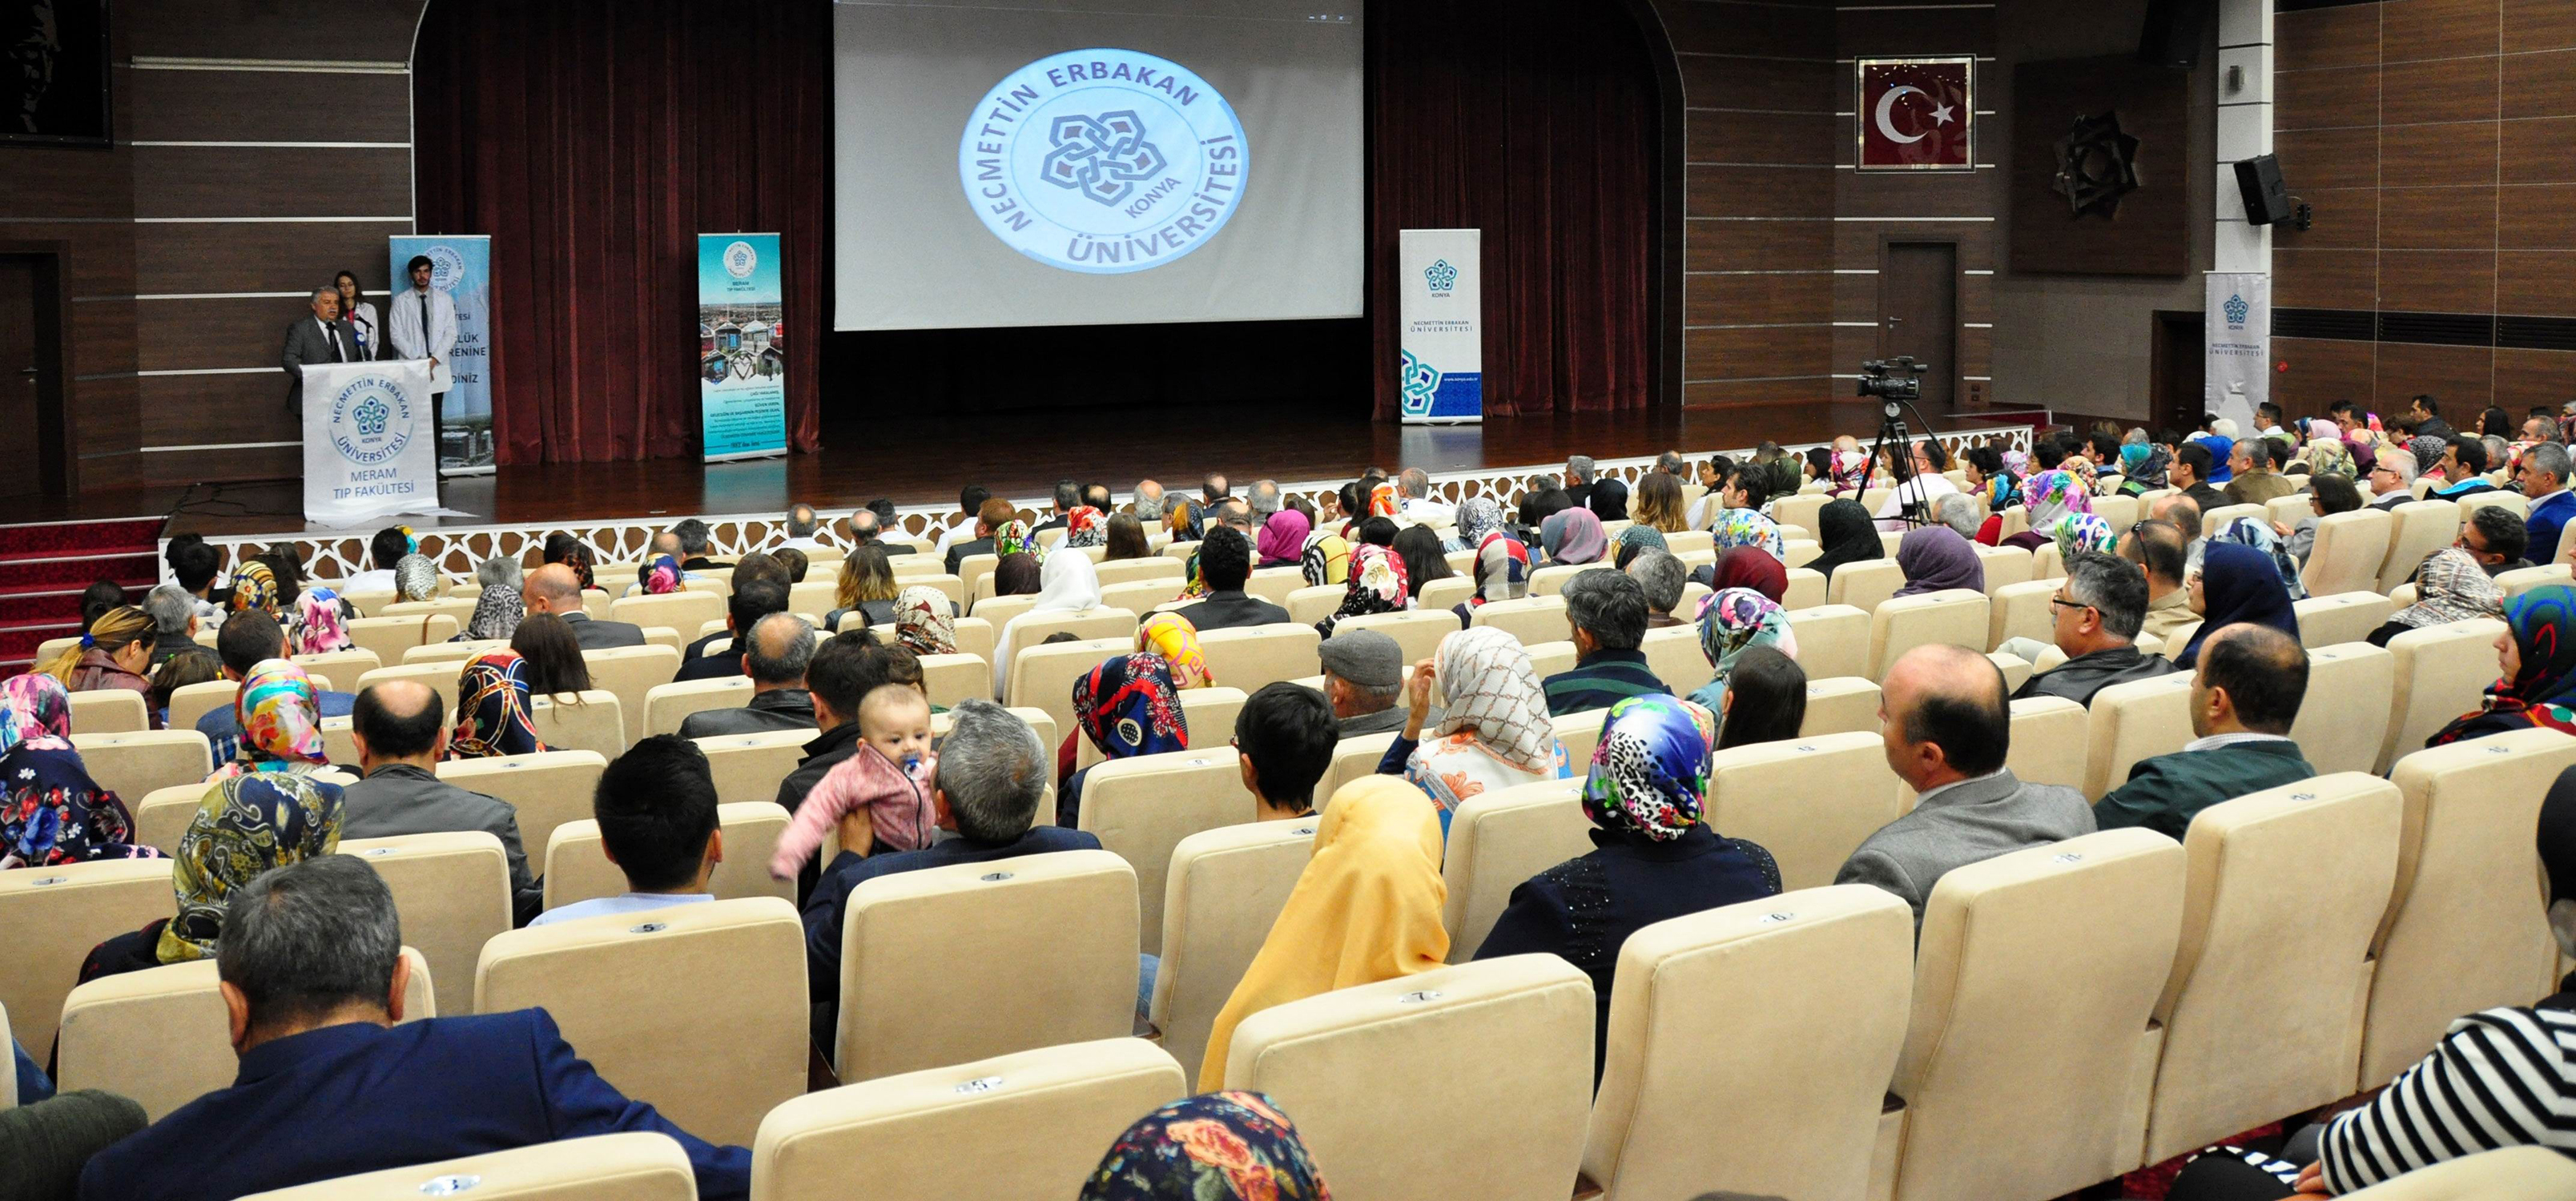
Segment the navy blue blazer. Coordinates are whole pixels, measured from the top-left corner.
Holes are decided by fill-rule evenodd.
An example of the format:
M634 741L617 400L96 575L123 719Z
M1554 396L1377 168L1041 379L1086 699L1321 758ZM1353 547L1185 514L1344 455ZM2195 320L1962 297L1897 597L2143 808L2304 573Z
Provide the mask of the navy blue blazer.
M93 1157L81 1174L80 1195L86 1201L216 1201L349 1175L608 1133L643 1131L667 1134L680 1141L694 1168L702 1199L747 1198L751 1172L748 1148L712 1145L674 1126L648 1104L625 1097L575 1054L544 1009L495 1014L429 1019L390 1028L359 1022L328 1026L264 1043L242 1056L235 1085L203 1096Z

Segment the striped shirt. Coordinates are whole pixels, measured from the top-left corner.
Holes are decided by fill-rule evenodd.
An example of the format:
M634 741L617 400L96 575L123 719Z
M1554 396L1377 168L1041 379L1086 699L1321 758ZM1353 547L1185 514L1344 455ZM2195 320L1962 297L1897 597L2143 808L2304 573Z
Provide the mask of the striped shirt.
M2429 1056L2406 1071L2369 1104L2336 1117L2320 1143L2323 1180L2331 1193L2340 1194L2376 1184L2408 1171L2477 1152L2516 1145L2542 1145L2576 1157L2576 1011L2557 1008L2499 1007L2459 1018Z
M1640 695L1671 695L1671 691L1650 668L1642 651L1600 650L1574 669L1547 677L1542 683L1551 717L1607 708L1628 697Z

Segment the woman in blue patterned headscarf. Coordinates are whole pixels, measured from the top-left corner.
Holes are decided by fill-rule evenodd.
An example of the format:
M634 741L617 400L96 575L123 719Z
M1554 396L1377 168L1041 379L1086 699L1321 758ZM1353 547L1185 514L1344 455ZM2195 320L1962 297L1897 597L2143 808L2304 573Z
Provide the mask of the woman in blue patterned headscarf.
M2277 570L2292 602L2305 599L2307 595L2300 573L2300 565L2267 522L2256 518L2235 518L2210 541L2232 543L2249 547L2265 555Z
M2426 741L2429 747L2528 728L2546 728L2576 734L2576 587L2549 585L2533 589L2504 602L2506 630L2495 642L2504 674L2487 689L2480 709L2454 720Z
M2060 517L2050 532L2063 560L2071 559L2078 552L2109 554L2116 552L2117 534L2105 519L2092 513L2070 513Z
M1704 601L1699 616L1700 643L1715 672L1711 682L1693 693L1689 700L1714 712L1721 711L1729 670L1745 650L1757 646L1771 646L1793 659L1797 657L1797 643L1783 607L1751 588L1726 588Z

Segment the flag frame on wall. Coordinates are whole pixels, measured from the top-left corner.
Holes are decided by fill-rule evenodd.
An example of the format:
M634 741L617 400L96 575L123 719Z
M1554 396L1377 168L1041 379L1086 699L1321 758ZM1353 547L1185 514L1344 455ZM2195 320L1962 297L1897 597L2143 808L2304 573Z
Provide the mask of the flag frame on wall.
M1854 60L1854 109L1855 166L1862 171L1974 171L1977 167L1976 57L1972 55L1859 58Z

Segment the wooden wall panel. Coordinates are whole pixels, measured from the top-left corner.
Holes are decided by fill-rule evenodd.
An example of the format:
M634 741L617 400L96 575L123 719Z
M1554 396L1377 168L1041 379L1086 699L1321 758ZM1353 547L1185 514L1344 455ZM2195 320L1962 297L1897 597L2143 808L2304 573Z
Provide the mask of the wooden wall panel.
M2383 0L2379 7L2381 61L2387 63L2496 55L2500 36L2500 7L2496 0Z
M120 0L114 18L127 28L130 51L135 56L387 62L407 62L424 0Z
M2297 196L2313 207L2314 224L2304 232L2289 224L2272 227L2273 245L2278 249L2320 248L2369 249L2378 245L2382 198L2378 188L2301 189Z
M2447 411L2472 417L2490 402L2493 388L2493 351L2492 347L2381 343L2378 348L2376 371L2378 404L2382 412L2402 405L2403 398L2424 392L2439 395Z
M287 327L293 322L309 321L309 300L279 298L212 298L192 301L162 300L139 302L135 322L142 349L137 362L141 371L273 367L279 363Z
M2542 252L2500 252L2497 257L2495 309L2501 313L2564 316L2576 316L2576 251L2550 251ZM2562 384L2562 390L2576 395L2576 388Z
M1809 217L1830 208L1834 186L1834 172L1823 168L1689 166L1686 170L1686 213L1692 217Z
M2384 65L2381 122L2392 125L2444 122L2493 121L2498 114L2498 59L2491 54L2483 57L2441 59Z
M1797 112L1831 112L1836 66L1823 58L1805 59L1760 58L1683 52L1680 65L1686 103L1694 108L1776 109ZM1668 0L1660 9L1692 0Z
M2509 55L2503 60L2502 117L2515 118L2576 115L2576 50Z
M1756 163L1828 166L1835 162L1836 132L1843 123L1829 113L1693 113L1686 128L1686 156L1691 163Z
M2491 403L2505 407L2510 414L2520 414L2535 406L2560 406L2568 399L2567 380L2576 376L2576 352L2509 348L2499 348L2494 354L2494 393Z
M1747 274L1704 274L1685 279L1686 325L1735 325L1776 324L1814 320L1816 313L1831 309L1837 276L1821 272Z
M2380 61L2380 15L2375 6L2354 5L2278 13L2275 18L2275 65L2278 72L2349 66L2376 66Z
M2275 73L2275 131L2354 127L2375 124L2381 101L2381 73L2376 65Z
M2288 368L2273 375L2272 396L2293 413L2321 413L2335 400L2348 399L2367 407L2374 406L2376 343L2276 337L2272 343L2273 358Z
M190 445L292 440L295 431L277 429L285 417L286 378L281 370L245 374L149 376L140 379L145 446Z
M358 273L372 301L382 308L388 273L385 238L409 231L409 218L392 221L355 223L198 223L139 226L134 245L135 290L146 295L213 291L294 292L328 283L340 269ZM296 302L289 300L280 320L294 313Z
M318 151L301 148L225 147L141 147L134 150L136 179L153 185L139 188L135 200L137 217L292 217L408 215L411 205L410 150L359 149Z
M1690 329L1685 333L1686 355L1703 373L1692 378L1719 379L1764 378L1818 373L1821 366L1830 362L1833 346L1829 325L1802 325L1793 327L1713 328Z
M2320 188L2376 187L2379 183L2379 131L2374 127L2285 131L2275 134L2274 149L2285 181L2293 191Z
M1835 225L1828 218L1771 221L1692 220L1686 223L1688 271L1719 271L1779 269L1830 270Z
M2487 184L2497 181L2497 125L2491 122L2447 124L2392 125L2381 128L2377 160L2381 180L2410 186Z
M1850 391L1845 382L1831 379L1820 373L1786 379L1701 381L1686 384L1684 388L1684 407L1714 409L1749 407L1766 407L1792 401L1811 402Z
M2379 194L2379 246L2392 249L2492 249L2497 239L2498 190L2492 186L2440 188L2383 188Z
M2274 250L2274 302L2279 308L2371 309L2377 307L2377 250L2280 249Z
M2493 311L2496 260L2494 251L2423 251L2384 249L2379 252L2378 308L2385 310L2456 313L2484 313Z
M118 103L134 110L130 136L140 140L354 142L408 143L410 139L410 82L407 73L319 74L261 71L140 70L121 65L115 75ZM244 114L257 114L256 127L245 126Z
M2576 117L2559 117L2502 122L2502 162L2504 182L2518 184L2576 182Z
M2576 47L2576 7L2563 0L2503 0L2501 46L2506 53Z
M2509 249L2576 249L2576 184L2545 184L2502 187L2499 202L2499 247Z
M1834 10L1827 4L1805 7L1776 3L1739 3L1732 0L1691 0L1657 5L1676 50L1727 53L1751 56L1795 57L1812 55L1816 46L1829 45L1833 34Z

